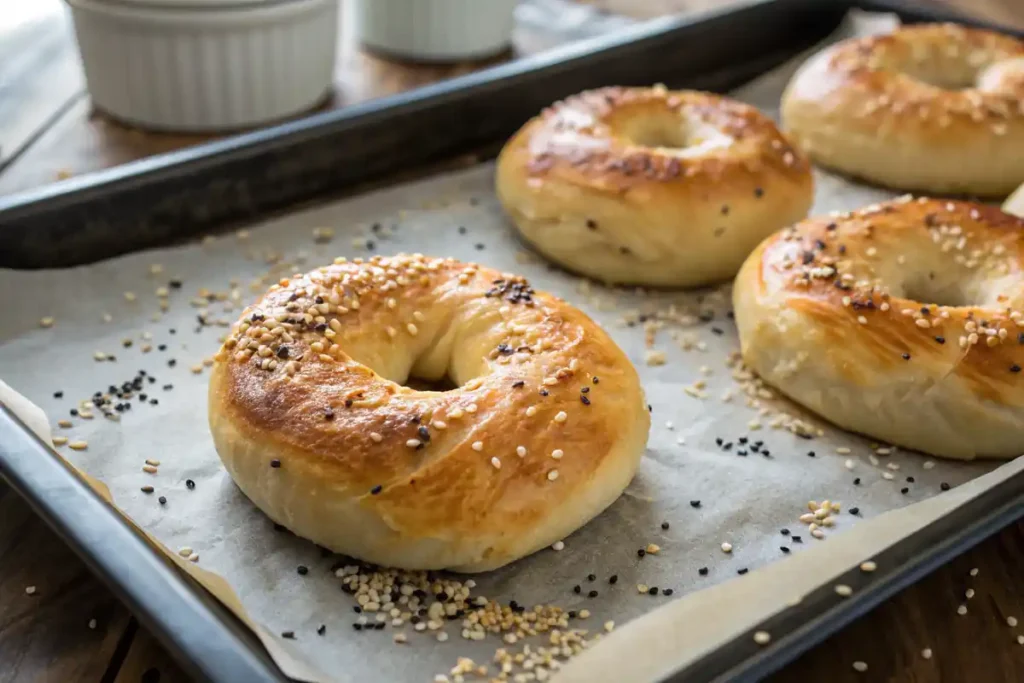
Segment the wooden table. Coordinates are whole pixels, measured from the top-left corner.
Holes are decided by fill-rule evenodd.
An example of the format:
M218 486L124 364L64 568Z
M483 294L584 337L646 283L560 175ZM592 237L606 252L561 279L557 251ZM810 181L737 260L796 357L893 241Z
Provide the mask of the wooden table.
M1008 617L1024 618L1024 522L1007 529L900 594L786 668L774 680L945 682L990 683L1024 681L1024 647L1015 640L1024 630L1008 626ZM0 481L0 683L27 682L177 683L188 679L153 639L21 500ZM121 126L91 112L68 23L57 0L32 0L0 11L0 195L204 141L202 136L150 135ZM344 20L336 94L329 107L338 107L416 86L478 68L480 64L438 67L396 65L360 52ZM598 0L590 3L603 10L642 18L724 4L717 0ZM944 0L983 17L1024 29L1024 4L1019 0ZM517 35L517 50L527 52L543 47L534 35ZM869 663L866 674L853 671L854 661ZM964 616L956 612L962 603L970 608Z

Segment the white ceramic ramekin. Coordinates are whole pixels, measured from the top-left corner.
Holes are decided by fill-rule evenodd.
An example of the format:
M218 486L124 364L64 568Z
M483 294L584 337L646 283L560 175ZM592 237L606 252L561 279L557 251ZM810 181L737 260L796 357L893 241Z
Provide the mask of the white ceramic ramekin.
M331 88L338 32L338 0L69 0L88 87L96 107L116 118L135 125L159 130L210 131L237 129L282 119L309 109L321 101Z
M390 55L417 60L442 61L484 58L501 52L510 46L514 22L513 17L517 0L356 0L355 15L356 34L363 45Z

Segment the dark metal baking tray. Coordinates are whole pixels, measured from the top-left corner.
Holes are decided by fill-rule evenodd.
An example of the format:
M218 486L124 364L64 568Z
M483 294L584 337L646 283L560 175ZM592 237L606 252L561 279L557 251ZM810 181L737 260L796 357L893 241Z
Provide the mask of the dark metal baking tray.
M368 183L470 154L491 157L510 134L544 105L576 91L607 84L664 84L726 92L777 65L828 35L851 7L898 13L904 21L951 21L982 26L957 14L926 9L907 0L758 0L726 10L642 24L614 36L589 40L410 92L125 165L0 199L0 268L50 268L86 263L215 231L346 192ZM0 405L0 474L76 551L197 679L220 682L285 680L253 635L215 600L180 573L9 412ZM896 592L1024 514L1024 476L1016 476L887 550L879 559L879 572L846 576L843 581L859 589L844 601L825 587L762 626L773 633L773 645L758 649L747 633L668 678L673 681L759 680Z

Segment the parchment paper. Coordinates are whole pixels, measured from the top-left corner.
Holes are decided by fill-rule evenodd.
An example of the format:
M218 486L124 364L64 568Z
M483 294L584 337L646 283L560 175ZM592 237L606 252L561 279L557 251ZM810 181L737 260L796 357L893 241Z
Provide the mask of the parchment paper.
M117 506L188 570L204 569L199 578L255 629L285 673L308 681L425 680L449 671L460 655L488 663L501 640L463 641L457 621L445 625L451 639L445 644L403 626L410 643L394 645L393 630L355 633L352 601L330 569L336 562L310 543L278 530L234 487L215 454L206 424L206 359L214 353L227 324L277 277L328 263L333 257L416 251L471 260L528 276L535 288L549 290L580 306L610 331L639 369L654 415L647 455L633 484L609 510L565 541L564 551L547 550L476 579L476 594L527 605L551 603L593 614L576 626L598 629L608 618L622 624L666 603L669 598L637 593L637 583L672 589L678 597L783 558L782 545L796 555L817 544L842 543L842 532L878 514L935 496L943 482L956 486L996 468L993 463L945 463L911 453L873 454L868 441L805 417L823 436L809 440L769 426L774 417L748 405L726 362L737 346L727 287L688 293L650 293L604 288L557 271L521 250L492 192L493 166L487 165L332 203L253 225L250 230L179 248L151 251L75 269L31 272L0 271L5 313L0 318L0 377L46 411L53 425L66 417L74 426L53 433L88 441L87 451L57 448L62 456L106 486ZM146 403L135 397L118 422L69 416L78 401L134 378L143 369ZM849 209L893 195L819 172L815 212ZM798 520L810 499L842 501L845 510L825 540L814 540ZM780 92L792 70L786 67L735 93L775 116ZM892 27L891 18L862 16L845 27L846 35ZM760 397L760 405L800 414L782 401ZM194 565L175 554L185 546L200 556ZM639 559L636 551L652 542L661 552ZM168 288L169 311L159 312L160 287ZM647 365L652 350L665 354L665 365ZM161 462L155 474L142 471L146 459ZM779 533L784 527L802 538L801 544ZM294 631L296 640L280 639L282 631ZM53 317L52 327L40 326L43 317ZM748 443L760 440L759 454Z

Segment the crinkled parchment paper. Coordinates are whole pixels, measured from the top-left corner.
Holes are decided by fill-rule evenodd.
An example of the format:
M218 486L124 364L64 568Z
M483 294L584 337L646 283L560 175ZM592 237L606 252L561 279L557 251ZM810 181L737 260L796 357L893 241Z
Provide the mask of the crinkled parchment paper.
M228 323L277 276L325 264L335 257L414 251L475 261L528 276L534 287L554 292L584 309L605 327L639 368L654 414L649 446L635 481L608 511L566 540L562 551L545 550L498 571L475 577L480 596L527 605L550 603L593 614L575 625L598 630L607 619L622 625L671 600L638 592L637 584L674 589L674 598L736 578L739 569L755 569L783 558L782 545L792 550L791 563L752 573L721 591L742 597L764 576L776 586L798 576L805 591L828 579L824 557L812 562L800 554L828 555L841 564L879 549L870 545L885 535L844 532L876 515L936 496L943 481L955 487L996 468L993 463L944 463L911 453L875 454L867 441L801 416L821 436L808 440L773 424L782 412L801 418L796 408L764 395L752 406L728 359L737 346L727 288L683 293L607 289L567 275L522 252L492 192L492 164L308 209L195 245L141 253L66 271L0 272L0 290L6 293L0 325L0 377L46 412L55 435L88 442L85 451L59 446L58 453L107 488L118 508L254 627L284 670L294 677L317 681L424 680L449 671L460 655L487 663L503 642L494 635L479 643L462 639L458 620L445 623L450 640L438 643L435 632L415 633L409 625L370 632L353 630L353 597L342 592L331 568L337 560L305 541L278 530L239 492L221 467L207 430L205 359L213 355ZM144 400L136 396L116 424L93 410L93 420L68 415L80 400L133 380L142 369ZM892 195L821 173L814 212L849 209ZM725 637L771 612L772 607L752 599L723 622L690 616L705 627L705 638L671 643L672 654L709 647L707 638ZM845 506L823 540L813 539L799 519L809 499L841 501ZM791 70L787 67L740 90L736 95L776 115L778 98ZM955 491L925 504L929 512L885 525L902 535L965 495ZM845 28L862 32L892 26L887 18L863 17ZM659 545L660 553L639 559L637 549ZM176 555L184 547L199 555L193 564ZM700 597L668 608L699 609ZM160 462L156 473L143 472L146 459ZM398 629L409 635L405 646L392 642ZM293 630L294 641L278 637Z

